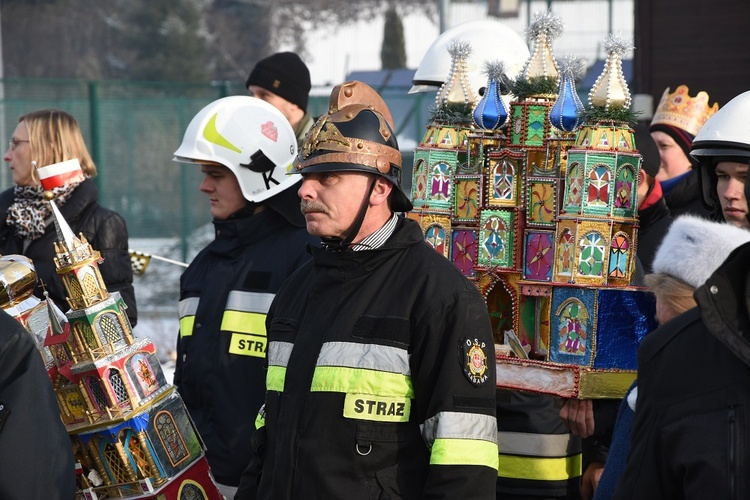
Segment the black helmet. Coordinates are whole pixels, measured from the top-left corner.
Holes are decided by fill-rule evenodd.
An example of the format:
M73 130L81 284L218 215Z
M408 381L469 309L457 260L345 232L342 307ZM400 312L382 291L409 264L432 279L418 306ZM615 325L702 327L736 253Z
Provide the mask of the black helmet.
M294 172L302 174L319 172L342 171L356 171L376 174L389 180L394 186L390 201L390 209L400 212L409 211L414 207L402 188L401 177L402 158L395 135L392 117L385 103L375 90L360 81L351 81L335 86L331 94L328 113L320 117L308 133L294 163Z

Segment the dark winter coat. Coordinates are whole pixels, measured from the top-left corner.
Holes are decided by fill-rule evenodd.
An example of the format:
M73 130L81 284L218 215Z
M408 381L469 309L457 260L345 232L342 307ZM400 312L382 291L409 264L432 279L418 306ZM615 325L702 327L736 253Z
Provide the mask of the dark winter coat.
M668 498L688 498L745 499L750 497L750 445L750 349L748 307L750 276L750 244L745 244L734 251L721 267L694 293L699 306L675 318L645 338L639 349L638 395L631 452L615 496L619 499Z
M260 213L222 221L214 220L215 239L197 255L181 278L180 305L180 335L177 346L177 362L174 381L207 447L207 457L214 476L220 484L238 486L241 473L250 461L252 450L250 441L258 411L263 403L265 392L265 316L272 300L283 281L311 256L306 250L307 243L317 244L319 240L309 235L302 224L293 225L275 211L268 208ZM301 220L297 197L294 209Z
M676 183L665 195L665 200L670 213L674 219L684 214L689 214L709 219L712 213L704 206L702 199L703 196L700 185L700 173L698 169L694 167L691 171Z
M73 451L70 440L61 419L53 387L32 337L16 320L0 309L0 499L69 500L74 498L76 486Z
M426 245L417 222L401 219L392 237L380 248L354 252L313 251L313 259L287 281L274 301L267 320L269 346L265 425L253 436L258 456L245 473L236 499L371 499L380 498L419 499L494 499L496 475L495 367L492 331L485 304L479 292L450 262Z
M664 198L661 198L650 206L638 212L639 225L638 236L637 256L643 266L646 273L652 273L652 264L658 249L672 222L672 218L665 202Z
M98 205L98 191L92 179L87 179L76 188L67 202L59 210L76 236L82 232L94 250L98 250L104 260L99 269L109 292L119 292L127 305L127 315L133 327L137 322L137 312L128 242L128 234L125 221L118 213ZM55 270L54 259L54 243L58 240L54 221L50 221L41 237L31 242L24 252L24 240L14 235L14 228L6 223L8 207L14 202L14 193L12 188L0 194L0 254L22 254L33 260L38 279L34 294L40 298L44 298L43 290L40 286L40 279L44 284L49 295L64 312L70 308L66 301L67 294L63 284Z

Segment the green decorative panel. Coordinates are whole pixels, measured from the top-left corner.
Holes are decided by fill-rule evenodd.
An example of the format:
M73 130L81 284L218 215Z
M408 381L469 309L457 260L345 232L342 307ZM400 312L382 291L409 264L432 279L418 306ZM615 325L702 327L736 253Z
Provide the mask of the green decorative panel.
M584 191L584 172L585 168L586 154L582 152L569 152L568 164L565 178L564 197L562 204L562 209L565 214L580 214L582 210Z
M526 134L525 145L530 146L542 146L544 143L545 133L545 129L547 121L547 107L533 105L528 107L528 125Z
M478 262L480 266L487 268L512 268L514 263L515 248L516 214L513 210L484 210L481 214L479 233L479 249Z
M583 183L585 190L583 197L583 215L606 216L611 216L614 197L615 156L605 153L594 153L587 155L586 164L584 171Z
M615 175L613 209L613 215L624 218L631 219L637 217L637 195L638 173L640 169L641 158L637 155L629 155L619 154L616 161L617 167Z
M524 106L516 104L512 106L512 115L510 131L510 141L511 145L522 145L522 141L524 132Z

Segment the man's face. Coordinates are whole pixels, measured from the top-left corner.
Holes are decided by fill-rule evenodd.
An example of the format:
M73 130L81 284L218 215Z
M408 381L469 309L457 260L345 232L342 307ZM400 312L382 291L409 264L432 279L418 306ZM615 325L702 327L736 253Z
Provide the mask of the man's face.
M359 211L368 190L371 177L364 173L356 172L322 172L304 174L302 183L298 191L301 201L301 208L306 220L307 231L312 235L322 237L345 237Z
M208 195L211 207L211 214L213 218L220 220L227 219L230 215L244 207L247 202L243 196L237 179L230 169L221 165L215 164L203 164L200 169L204 174L204 178L200 186L200 190Z
M248 91L250 95L260 99L272 105L277 109L291 122L293 118L293 111L299 107L292 103L272 92L261 87L253 85L248 86Z
M750 228L750 223L747 218L748 212L748 205L744 189L746 176L748 169L748 165L743 163L725 161L717 163L715 170L717 177L717 191L725 221L739 227Z

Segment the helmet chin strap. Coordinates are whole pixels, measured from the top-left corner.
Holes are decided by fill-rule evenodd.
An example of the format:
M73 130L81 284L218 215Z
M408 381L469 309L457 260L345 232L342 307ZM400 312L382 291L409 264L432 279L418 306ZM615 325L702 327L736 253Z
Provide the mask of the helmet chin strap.
M358 234L369 207L369 201L375 185L377 181L377 176L373 175L366 195L363 200L358 212L357 216L347 231L345 238L335 237L321 237L323 248L329 251L346 251L356 236Z

